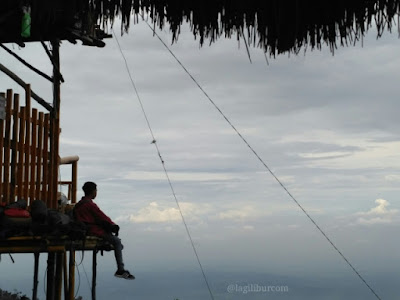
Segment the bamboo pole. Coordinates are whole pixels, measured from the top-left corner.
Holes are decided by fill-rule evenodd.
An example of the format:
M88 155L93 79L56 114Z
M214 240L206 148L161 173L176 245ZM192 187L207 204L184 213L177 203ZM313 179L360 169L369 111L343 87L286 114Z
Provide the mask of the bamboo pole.
M10 186L9 182L10 178L10 142L11 120L11 115L12 97L13 93L11 89L9 89L8 91L7 89L6 106L6 123L5 127L4 150L4 178L3 182L4 184L3 201L9 204Z
M94 250L93 251L93 255L92 270L93 268L92 275L92 300L96 300L96 290L97 272L97 249L96 249Z
M41 76L45 78L50 81L52 81L52 78L46 74L34 67L28 63L23 59L15 53L2 44L0 44L0 47L10 54L27 67ZM28 87L28 84L27 85Z
M76 300L74 299L75 287L75 251L72 246L70 250L69 267L69 296L68 300Z
M77 201L77 186L78 168L78 162L76 161L72 163L72 179L71 196L71 201L72 203L76 203Z
M46 299L49 300L54 300L55 294L55 262L56 253L52 252L48 252L47 269L47 294Z
M43 166L42 164L43 172L42 195L42 199L47 205L48 195L47 191L49 178L48 171L48 165L49 157L48 153L49 135L49 122L50 118L49 114L45 114L44 124L43 153Z
M42 173L44 163L43 159L43 155L44 135L44 114L43 112L39 112L39 117L37 129L37 137L38 151L36 154L37 163L36 176L36 186L35 199L40 199L41 197L40 193L41 193L42 188L41 183L43 182Z
M31 149L30 174L30 183L29 198L30 198L32 202L35 198L35 167L39 168L41 166L36 166L36 161L37 151L40 151L40 149L37 150L37 144L36 140L37 136L37 109L33 108L35 109L32 109L32 124Z
M55 282L55 299L57 300L61 300L62 294L62 288L63 268L63 253L56 253L56 263Z
M68 284L68 277L67 260L67 253L65 250L63 253L63 271L64 277L63 275L64 281L64 299L67 300L68 298L69 289Z
M17 148L18 130L19 124L18 120L19 110L19 96L18 94L14 94L13 109L13 126L12 137L11 146L12 150L11 161L11 182L10 200L11 202L15 202L16 191L16 187L17 181L16 183L17 161Z
M0 71L4 72L7 75L15 81L21 86L25 89L26 89L27 84L20 78L15 74L8 69L3 65L0 62ZM35 99L35 100L49 111L53 110L52 109L51 105L44 100L35 93L32 90L31 92L32 98Z
M60 106L61 96L60 87L61 83L60 64L60 56L59 52L60 48L60 40L56 39L51 41L52 49L53 75L53 98L52 125L53 123L52 129L53 129L51 138L52 138L51 146L52 160L51 167L52 165L51 175L52 173L51 180L50 195L52 198L52 202L50 207L54 208L57 207L57 199L56 195L58 183L59 157L59 143L60 121Z
M29 186L30 164L30 160L33 159L30 155L31 151L31 146L30 148L31 140L31 89L29 84L27 84L26 89L25 97L26 115L26 126L25 124L26 129L25 148L24 147L25 157L24 173L25 177L24 176L25 187L23 197L27 200L28 200L29 194ZM34 199L30 198L30 202L31 204Z
M0 202L1 202L5 199L2 199L3 195L3 188L4 184L3 175L3 162L4 162L3 158L4 150L3 151L4 143L4 121L2 118L0 121ZM0 97L5 100L6 95L4 94L6 93L0 93Z
M25 138L25 127L26 107L21 107L21 109L19 119L20 124L19 129L18 152L18 157L17 180L17 195L18 199L24 198L23 195L25 194L24 191L25 190L28 183L23 181L24 177L24 160ZM26 198L24 199L27 201L27 205L28 203L28 199Z
M47 165L48 171L48 190L47 194L48 196L47 203L47 207L50 208L54 208L53 203L53 190L54 188L53 181L55 177L54 167L53 167L55 163L54 158L54 150L55 152L54 145L54 137L55 133L54 129L54 116L53 118L51 113L50 116L50 142L49 162L48 167Z
M34 255L34 276L33 289L32 300L37 300L37 296L38 280L39 261L40 252L35 252Z

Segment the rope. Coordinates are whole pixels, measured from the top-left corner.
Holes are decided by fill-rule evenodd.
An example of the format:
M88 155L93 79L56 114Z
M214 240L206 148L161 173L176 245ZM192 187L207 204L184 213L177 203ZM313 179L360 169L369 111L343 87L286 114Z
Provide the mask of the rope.
M231 122L222 111L211 98L197 81L182 63L175 55L165 42L163 41L154 29L150 26L145 19L147 25L153 33L160 41L183 69L189 76L203 93L209 101L222 116L236 133L252 152L256 157L273 177L289 196L315 226L342 258L350 267L361 280L375 296L377 299L381 299L374 290L361 275L350 262L336 246L315 221L295 198L281 181L269 167L242 135Z
M90 288L91 291L92 289L92 287L90 282L86 271L85 266L86 265L82 264L83 269L88 285ZM79 266L80 265L76 266L79 267ZM82 254L81 255L82 257ZM83 257L82 258L83 260Z
M153 132L148 118L142 102L132 76L125 56L122 50L119 42L117 38L113 29L112 29L116 41L121 54L124 60L127 72L135 92L145 119L152 138L152 144L154 144L162 165L165 174L169 185L177 206L189 239L201 271L209 292L211 299L215 300L205 273L195 246L189 230L188 226L183 214L178 200L174 189L167 170L165 164L158 146Z
M80 289L81 283L81 277L79 269L79 265L76 264L76 261L74 261L74 264L76 268L78 276L78 287L75 292L74 299L76 298Z

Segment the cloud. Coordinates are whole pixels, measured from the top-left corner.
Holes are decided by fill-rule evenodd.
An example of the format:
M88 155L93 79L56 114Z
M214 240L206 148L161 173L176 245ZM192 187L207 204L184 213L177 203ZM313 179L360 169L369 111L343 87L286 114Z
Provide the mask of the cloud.
M243 230L251 231L255 229L255 227L251 225L245 225L244 227L243 225Z
M224 212L219 213L219 218L223 220L230 219L243 219L253 217L258 214L256 208L253 206L245 206L239 209L234 209L228 210Z
M398 215L398 209L390 209L386 208L391 204L387 200L383 199L376 199L375 202L378 205L366 212L360 212L356 214L359 218L357 219L357 223L361 224L370 225L374 224L391 223L395 221L395 219Z
M343 157L351 155L351 153L349 152L327 152L323 153L299 153L298 155L303 158L318 159L326 159Z
M173 223L182 221L182 217L178 208L169 206L165 207L160 206L157 202L152 202L139 210L138 213L118 217L116 220L119 221L127 221L133 223ZM192 220L199 220L198 214L204 214L211 209L208 205L203 205L185 202L181 202L180 207L185 218L186 219L190 218Z
M386 175L385 178L386 181L393 182L399 182L400 180L400 175L392 174L388 175Z
M235 179L235 176L227 173L222 173L200 172L169 172L169 177L174 181L226 181ZM132 180L144 180L142 181L151 180L165 180L166 176L164 172L137 171L129 172L123 176L123 179Z
M321 130L317 129L306 132L297 134L290 134L283 137L278 141L279 144L296 149L290 152L291 156L305 160L308 166L323 168L347 170L352 169L392 168L398 165L400 141L384 141L376 142L374 137L380 134L372 132L368 133L368 138L360 135L343 134L338 131ZM300 144L302 148L294 147Z
M100 143L95 143L77 139L65 138L60 137L60 142L62 145L66 145L80 147L89 147L96 148L103 145Z

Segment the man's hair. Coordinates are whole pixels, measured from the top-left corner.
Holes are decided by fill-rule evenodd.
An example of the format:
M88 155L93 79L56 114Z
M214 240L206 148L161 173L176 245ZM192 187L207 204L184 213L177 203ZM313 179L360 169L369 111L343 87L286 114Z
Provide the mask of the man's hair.
M85 182L82 188L85 194L85 195L89 195L90 194L94 191L96 190L97 186L94 182Z

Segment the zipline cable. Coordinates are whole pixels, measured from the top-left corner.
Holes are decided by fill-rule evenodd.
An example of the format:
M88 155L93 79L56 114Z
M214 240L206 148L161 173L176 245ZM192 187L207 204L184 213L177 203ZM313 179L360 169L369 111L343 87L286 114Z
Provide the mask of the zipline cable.
M180 205L171 181L163 159L153 132L148 118L139 94L130 71L126 58L123 52L117 37L116 36L114 30L112 30L120 52L124 60L127 72L129 76L130 80L135 92L142 111L152 138L152 144L154 144L162 165L165 174L169 185L177 206L183 223L195 255L201 271L208 290L210 295L211 299L214 300L214 297L201 262L192 238L186 221L181 209Z
M342 258L350 267L361 280L375 296L377 299L381 300L381 299L374 290L367 282L350 262L337 247L302 206L290 192L282 182L264 161L236 128L212 99L182 63L176 56L168 46L161 38L157 33L149 24L147 20L143 19L153 33L160 41L177 62L183 69L198 87L210 102L217 110L236 133L268 171L278 183L295 203L315 226Z

